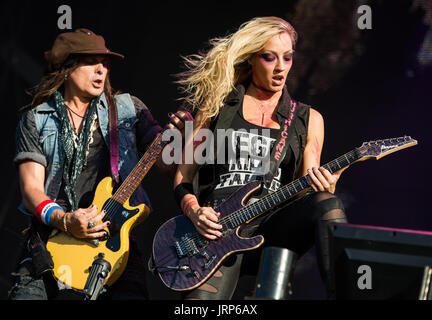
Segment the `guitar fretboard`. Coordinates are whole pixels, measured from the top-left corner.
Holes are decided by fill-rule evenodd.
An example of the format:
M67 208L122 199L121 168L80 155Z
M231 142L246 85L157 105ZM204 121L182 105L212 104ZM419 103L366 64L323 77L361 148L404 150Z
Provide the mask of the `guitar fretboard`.
M297 194L311 187L309 180L309 174L296 180L261 198L257 201L251 204L246 206L224 218L219 221L225 230L229 229L233 229L250 220L271 209L279 206L286 201ZM361 154L357 148L322 166L331 173L333 173L351 164L361 158Z
M163 133L160 133L152 142L142 157L134 168L114 194L112 199L119 203L124 204L127 200L133 193L139 185L147 173L156 161L160 154L164 148L168 143L168 141L162 141ZM190 112L192 108L188 105L182 105L179 110L186 112ZM167 128L163 131L170 129Z
M139 185L147 173L156 161L160 153L168 142L162 140L162 134L159 134L153 141L145 153L135 167L114 194L112 198L119 203L124 204L128 198L129 198Z

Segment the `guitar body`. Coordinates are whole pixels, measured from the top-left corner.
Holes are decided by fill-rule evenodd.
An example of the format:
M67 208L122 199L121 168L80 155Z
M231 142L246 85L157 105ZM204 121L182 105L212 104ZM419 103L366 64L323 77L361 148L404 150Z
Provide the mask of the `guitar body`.
M54 277L74 289L79 290L83 290L85 286L91 265L101 252L105 258L111 265L111 271L106 279L105 284L109 286L113 284L120 276L123 272L127 264L129 252L129 235L132 228L139 223L148 217L150 210L144 203L136 207L131 207L128 199L123 205L112 200L113 180L109 177L105 177L97 186L93 203L97 206L98 210L105 209L110 216L111 225L106 230L109 235L106 239L100 239L97 244L88 239L78 239L58 230L54 230L47 243L47 248L51 254L54 262Z
M155 268L164 284L174 290L180 291L193 289L201 285L211 276L226 257L235 252L255 249L263 244L263 236L258 236L250 238L243 238L239 236L240 229L246 223L263 214L285 203L289 199L306 191L311 188L311 179L306 175L281 187L277 190L262 197L258 201L248 203L251 197L258 192L261 186L259 181L252 181L235 192L214 211L220 212L219 222L223 227L222 231L223 236L217 240L213 241L205 238L199 234L191 221L182 215L171 219L161 226L154 237L153 248L153 255ZM366 142L359 147L322 166L331 173L335 172L356 162L371 159L379 159L386 155L417 144L417 141L408 136L402 137Z
M156 233L153 244L153 252L154 262L160 277L165 285L176 291L190 290L199 286L207 280L216 271L218 266L230 255L236 252L250 250L257 248L263 244L264 240L263 236L257 236L250 238L244 238L238 235L241 227L217 240L213 241L205 239L207 243L203 244L204 237L200 236L192 222L186 217L181 215L173 218L164 223ZM215 209L216 212L220 212L220 219L222 219L230 214L243 207L253 194L255 194L260 188L260 184L257 180L244 186L236 192L228 199ZM190 253L196 248L194 254ZM189 254L185 253L189 250Z

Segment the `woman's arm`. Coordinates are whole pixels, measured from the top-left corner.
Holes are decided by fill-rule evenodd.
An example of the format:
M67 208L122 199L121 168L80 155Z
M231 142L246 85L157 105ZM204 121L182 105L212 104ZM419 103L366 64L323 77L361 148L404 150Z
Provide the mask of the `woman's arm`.
M217 224L220 214L216 212L210 207L201 207L196 196L191 192L193 180L200 166L197 163L187 164L183 162L177 166L176 174L174 178L174 189L177 196L180 200L180 205L184 214L192 221L199 233L209 239L214 240L223 235L219 230L222 229L222 225ZM202 128L208 127L209 123L207 123L202 126L195 128L193 136ZM199 123L200 115L198 112L197 117L197 123ZM186 141L186 143L193 144L193 141Z
M335 193L336 184L341 174L346 168L344 168L332 174L326 169L320 166L320 161L324 138L324 122L323 118L319 112L311 108L308 127L308 134L307 141L303 155L301 174L302 176L309 174L312 188L316 191L327 191L331 193Z

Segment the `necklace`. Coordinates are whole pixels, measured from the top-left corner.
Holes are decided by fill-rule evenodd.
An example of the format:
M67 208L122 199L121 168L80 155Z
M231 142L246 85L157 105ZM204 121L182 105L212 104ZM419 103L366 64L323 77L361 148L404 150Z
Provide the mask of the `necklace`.
M251 97L254 102L258 107L258 108L261 113L261 126L264 126L265 115L268 113L269 113L269 111L265 109L264 105L261 103L259 103L258 99L255 98L251 96ZM270 111L271 109L271 113L273 113L275 109L275 108L271 107L273 108L269 108ZM272 103L268 104L271 105Z
M263 126L265 117L266 111L262 105L262 104L259 103L255 100L254 100L259 107L259 109L261 113L261 126Z
M72 113L79 117L79 118L84 119L85 114L83 115L81 115L74 111L67 105L65 104L66 107L68 111L71 121L73 130L76 135L79 134L79 133L76 127L75 122L73 118Z
M66 105L66 106L70 112L74 113L76 115L82 119L84 118L84 115L81 115L72 110L69 106Z
M264 126L266 113L267 114L271 113L270 116L273 114L277 105L279 100L278 95L274 96L275 92L270 91L257 85L252 80L252 88L256 88L248 93L250 97L258 107L261 114L260 126ZM264 94L261 92L272 93L272 95ZM265 103L261 103L261 101L267 101ZM262 97L262 100L258 98L256 97ZM255 93L252 92L255 91Z
M73 117L71 113L72 110L71 110L68 108L67 107L70 118L74 134L75 134L76 136L77 132L75 124Z

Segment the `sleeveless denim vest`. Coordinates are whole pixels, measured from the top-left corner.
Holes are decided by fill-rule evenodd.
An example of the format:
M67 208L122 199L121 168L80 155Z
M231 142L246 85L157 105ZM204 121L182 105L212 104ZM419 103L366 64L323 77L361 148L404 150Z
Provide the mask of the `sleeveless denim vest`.
M43 152L47 160L47 165L45 173L45 193L51 200L55 201L59 193L63 174L64 154L59 135L61 124L58 117L54 100L47 102L40 105L29 112L34 112L35 124L39 134L39 141L42 147ZM119 145L119 172L121 180L124 180L133 169L139 160L136 143L135 128L135 124L138 120L136 116L135 108L132 100L129 94L121 94L114 97L114 100L117 107L118 121ZM104 92L101 96L97 111L99 124L105 143L109 149L108 105ZM149 198L140 184L131 197L130 203L133 207L144 202L151 209ZM21 203L20 210L28 214Z

